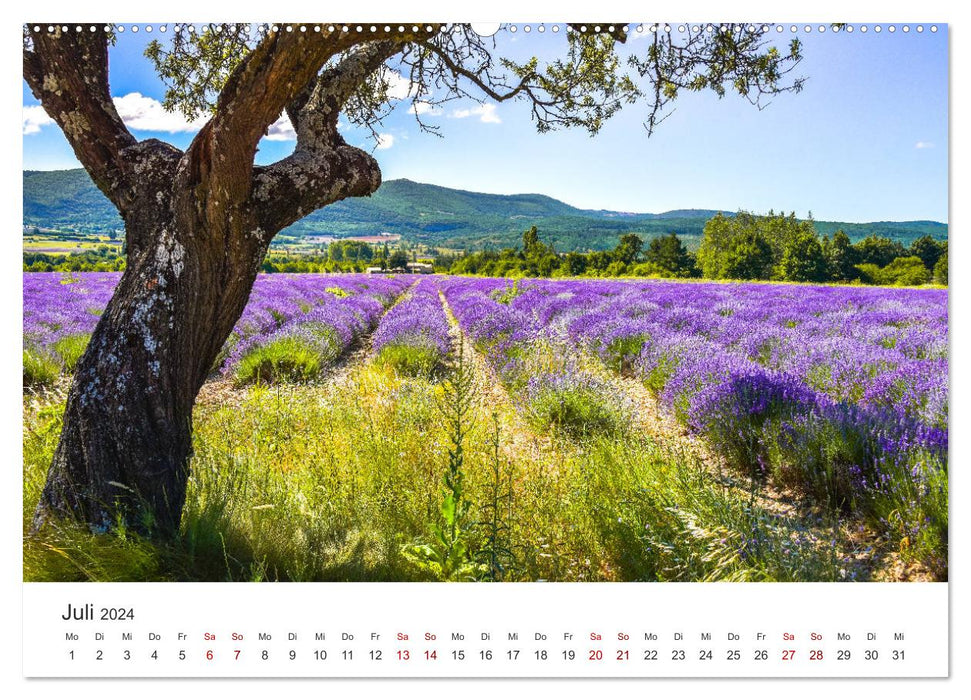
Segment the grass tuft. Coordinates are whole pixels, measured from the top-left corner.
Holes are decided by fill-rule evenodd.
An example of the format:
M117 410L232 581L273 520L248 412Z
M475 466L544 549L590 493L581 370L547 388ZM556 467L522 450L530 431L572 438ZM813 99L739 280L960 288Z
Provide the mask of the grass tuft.
M60 359L64 370L68 373L73 373L91 338L91 334L85 333L65 336L56 341L53 345L53 351Z
M53 385L60 374L60 365L55 357L43 350L32 348L23 350L23 386L33 388Z
M241 358L235 371L235 380L238 385L265 383L307 382L318 378L324 370L324 361L317 346L310 340L300 337L282 337L254 347Z

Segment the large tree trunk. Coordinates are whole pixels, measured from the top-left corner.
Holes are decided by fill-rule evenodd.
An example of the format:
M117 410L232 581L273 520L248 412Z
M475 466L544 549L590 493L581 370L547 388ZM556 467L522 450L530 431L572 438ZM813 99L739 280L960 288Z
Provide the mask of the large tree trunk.
M160 161L152 178L161 187L167 179L168 191L145 186L126 223L129 246L128 268L98 324L79 366L67 399L63 430L36 515L38 525L51 514L70 515L102 530L120 522L145 533L171 534L177 531L186 491L192 432L191 415L195 397L212 368L217 354L244 308L266 249L266 236L249 235L259 227L254 217L238 211L222 226L211 226L197 215L206 202L176 176L173 186L171 165Z

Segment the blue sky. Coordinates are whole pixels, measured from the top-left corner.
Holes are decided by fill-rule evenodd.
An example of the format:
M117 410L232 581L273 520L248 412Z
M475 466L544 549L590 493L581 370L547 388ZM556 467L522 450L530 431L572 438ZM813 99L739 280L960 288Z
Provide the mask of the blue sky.
M777 96L762 112L735 95L683 94L673 112L649 139L642 125L646 108L635 103L614 117L595 138L580 129L537 135L525 103L485 104L452 102L422 119L441 127L442 138L420 132L404 99L378 129L383 139L374 151L386 179L402 177L457 188L496 193L541 192L580 207L656 213L678 208L746 209L752 211L783 210L827 220L860 221L929 219L948 221L948 65L946 25L936 32L872 31L864 33L799 32L805 58L794 72L808 79L802 93ZM112 95L137 138L161 138L183 148L190 142L195 129L178 116L165 114L157 103L165 90L142 53L147 40L165 35L147 33L143 30L121 34L110 56ZM24 168L57 169L79 166L61 133L36 107L37 102L24 84ZM498 34L499 52L509 55L549 57L564 49L564 34L524 32ZM266 163L286 155L294 146L283 127L261 144L259 160ZM364 130L344 129L349 142L375 147ZM648 42L634 38L623 51L644 52ZM780 40L786 43L791 35L787 27Z

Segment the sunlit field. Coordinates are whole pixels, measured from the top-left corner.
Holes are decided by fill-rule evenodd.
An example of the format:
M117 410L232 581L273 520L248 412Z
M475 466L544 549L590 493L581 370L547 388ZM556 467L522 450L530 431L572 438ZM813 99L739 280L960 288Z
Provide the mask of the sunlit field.
M533 280L399 275L262 275L196 403L189 494L176 541L153 540L118 529L96 535L78 524L56 523L30 534L30 523L57 440L69 379L119 278L117 273L24 273L24 567L27 580L364 580L643 581L776 580L798 581L943 580L947 578L948 333L947 290L846 286L598 280Z

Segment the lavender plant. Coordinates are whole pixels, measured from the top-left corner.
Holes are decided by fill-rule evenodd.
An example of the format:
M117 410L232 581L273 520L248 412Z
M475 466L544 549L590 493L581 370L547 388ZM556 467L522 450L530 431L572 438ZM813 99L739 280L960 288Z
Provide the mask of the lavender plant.
M426 278L418 282L406 298L394 306L382 319L375 332L373 341L378 361L405 375L430 377L441 368L449 353L450 345L449 326L439 296L436 279Z

